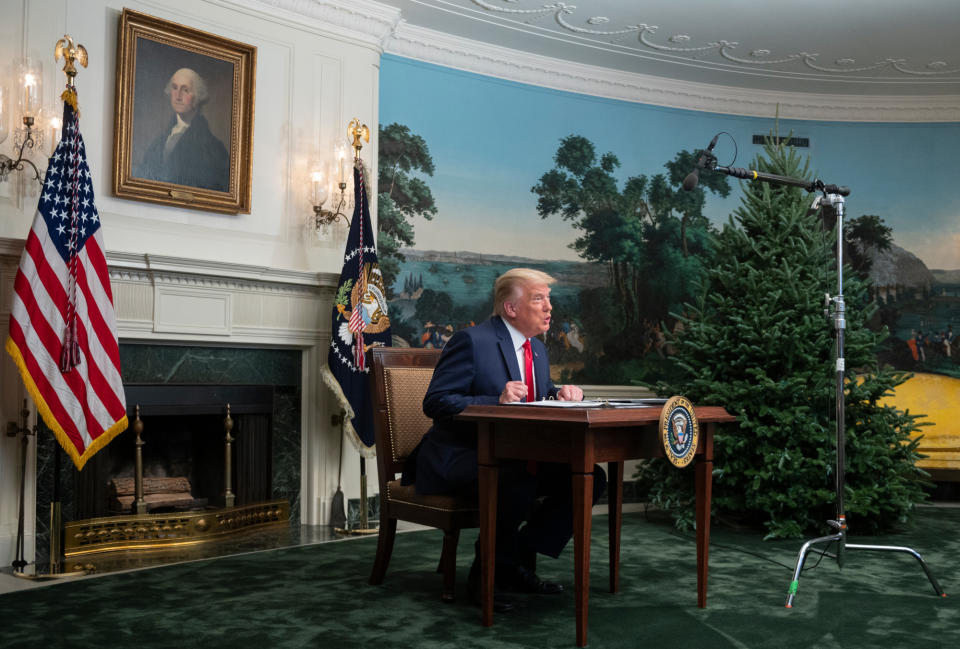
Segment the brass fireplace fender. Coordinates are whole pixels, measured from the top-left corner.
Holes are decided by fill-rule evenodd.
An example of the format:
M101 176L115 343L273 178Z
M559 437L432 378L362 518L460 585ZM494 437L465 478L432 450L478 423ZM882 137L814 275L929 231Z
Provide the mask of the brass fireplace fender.
M289 524L289 502L285 499L204 511L114 516L75 521L64 525L64 556L68 558L97 553L120 551L162 549L194 545L214 541L239 532Z

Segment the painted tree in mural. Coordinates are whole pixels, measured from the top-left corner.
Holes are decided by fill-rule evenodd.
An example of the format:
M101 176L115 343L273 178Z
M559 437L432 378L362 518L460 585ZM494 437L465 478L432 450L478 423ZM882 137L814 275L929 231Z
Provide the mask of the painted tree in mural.
M889 249L892 243L892 229L884 223L883 219L876 215L863 215L854 219L846 220L844 224L844 236L846 244L844 251L845 258L849 259L854 271L863 279L867 279L872 265L871 257L867 252L871 250L881 252Z
M570 222L579 233L572 247L586 260L605 264L609 269L612 290L603 295L582 295L582 301L595 303L588 312L605 314L595 325L604 327L604 352L608 358L630 359L645 347L644 341L659 333L659 324L674 309L690 298L711 257L712 237L709 224L703 213L707 190L727 197L730 190L726 177L716 174L704 177L693 192L681 191L682 180L696 162L693 154L683 151L665 165L669 174L641 175L628 178L621 191L614 174L621 163L612 152L598 156L594 144L584 136L572 135L562 139L554 158L555 167L543 175L531 191L538 196L537 211L542 218L557 215Z
M717 514L764 526L771 538L799 536L807 532L824 531L824 521L835 514L835 332L831 321L824 317L824 294L836 294L835 233L823 228L823 220L807 211L812 198L800 188L754 183L745 185L743 203L719 235L716 262L707 272L705 288L695 305L687 306L682 334L674 336L675 361L683 373L680 381L660 383L660 394L683 394L696 403L722 404L738 419L737 423L718 430L715 440L714 510ZM905 520L922 497L922 472L914 466L919 418L879 402L909 376L878 365L876 352L887 331L874 332L864 326L876 307L869 300L864 282L847 265L843 281L846 307L846 472L845 509L853 529L862 532L886 528ZM646 464L640 475L651 487L651 500L675 513L679 522L692 522L692 473L658 461ZM783 176L809 178L808 163L801 160L794 149L770 142L753 164L756 170Z
M415 242L415 234L411 219L418 216L431 221L437 211L432 193L426 183L415 174L419 172L432 177L434 170L434 164L427 145L423 138L411 132L407 126L395 123L379 128L378 220L377 247L380 267L389 299L393 294L393 285L399 271L399 266L405 259L401 251L401 247L412 247Z

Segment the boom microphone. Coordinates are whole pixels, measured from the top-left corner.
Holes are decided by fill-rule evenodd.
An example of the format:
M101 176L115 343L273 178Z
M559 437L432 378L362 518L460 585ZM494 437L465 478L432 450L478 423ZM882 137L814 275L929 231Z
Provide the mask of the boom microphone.
M699 168L695 167L685 178L682 184L682 189L685 191L691 191L697 186L699 179Z
M694 169L687 175L682 184L683 191L692 191L697 185L699 181L699 170L705 167L708 155L713 149L718 141L719 133L713 137L706 150L700 156Z

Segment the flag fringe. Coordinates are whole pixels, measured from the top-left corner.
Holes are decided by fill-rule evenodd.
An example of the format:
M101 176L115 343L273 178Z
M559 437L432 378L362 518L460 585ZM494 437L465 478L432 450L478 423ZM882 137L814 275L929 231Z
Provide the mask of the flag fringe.
M345 412L344 419L344 430L348 435L351 442L362 457L368 458L372 458L376 456L376 445L368 447L363 443L358 433L352 425L352 420L355 416L353 409L346 397L339 382L330 370L328 365L324 365L321 370L321 375L324 383L333 393L341 409Z
M70 457L78 471L82 470L87 461L114 438L128 427L128 419L126 415L114 423L91 443L82 454L78 453L69 437L53 415L41 394L27 368L21 353L14 340L8 336L5 347L18 369L25 386L45 424L52 430L59 444Z

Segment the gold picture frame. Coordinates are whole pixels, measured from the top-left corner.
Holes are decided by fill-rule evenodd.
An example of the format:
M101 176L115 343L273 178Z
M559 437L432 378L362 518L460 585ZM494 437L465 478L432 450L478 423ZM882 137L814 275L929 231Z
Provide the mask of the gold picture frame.
M124 8L120 22L117 65L113 183L113 192L118 197L223 213L250 213L251 204L252 142L255 87L256 47Z

